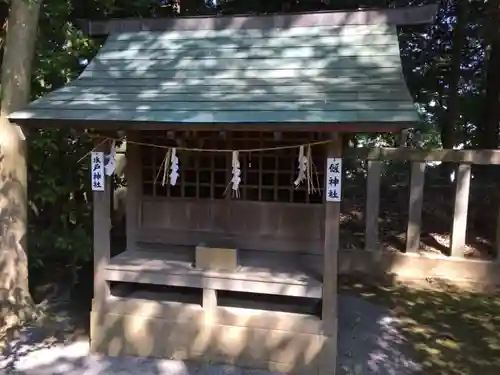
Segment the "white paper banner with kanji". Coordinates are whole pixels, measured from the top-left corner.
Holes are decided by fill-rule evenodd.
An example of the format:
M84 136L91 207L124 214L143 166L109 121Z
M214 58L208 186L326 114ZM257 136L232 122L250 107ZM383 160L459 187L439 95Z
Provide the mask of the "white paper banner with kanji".
M105 191L105 180L104 157L104 152L91 152L91 186L93 191Z
M326 179L325 183L326 201L331 202L340 202L341 200L342 171L342 158L327 158L327 170L325 175Z

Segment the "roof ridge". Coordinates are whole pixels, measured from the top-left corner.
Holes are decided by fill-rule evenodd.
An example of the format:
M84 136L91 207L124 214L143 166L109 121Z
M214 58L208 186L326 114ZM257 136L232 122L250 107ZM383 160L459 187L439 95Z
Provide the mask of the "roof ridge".
M341 11L322 11L284 14L280 13L252 15L222 15L162 18L133 18L102 20L79 20L77 23L84 32L89 35L107 35L114 32L199 30L218 30L263 29L343 25L371 25L376 24L409 25L432 23L437 15L437 4L407 7L403 8L364 9Z

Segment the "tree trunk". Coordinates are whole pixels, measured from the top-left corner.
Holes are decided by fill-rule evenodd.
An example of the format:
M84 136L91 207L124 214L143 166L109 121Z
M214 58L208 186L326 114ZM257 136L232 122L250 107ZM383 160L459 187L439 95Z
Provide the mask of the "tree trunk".
M459 85L461 74L462 51L464 46L465 38L465 31L467 26L469 1L457 1L456 10L457 18L453 33L452 42L452 64L450 74L448 93L448 101L446 119L442 122L441 135L441 141L444 149L450 149L454 147L456 141L455 137L457 121L459 120L460 111L459 110Z
M31 0L12 0L8 19L7 32L2 66L1 83L2 92L0 118L0 316L8 326L15 325L33 317L33 305L28 286L27 236L27 184L26 141L22 129L15 124L9 122L6 115L21 108L29 102L31 81L31 70L34 53L40 8L40 2Z
M500 114L498 109L499 105L500 87L500 40L496 40L492 43L486 70L486 93L484 114L480 128L479 141L479 147L486 149L494 149L498 147L498 123L500 119Z
M497 25L500 21L500 0L492 1L487 14L488 16L486 32L486 37L489 42L486 48L489 48L489 53L486 54L487 58L486 66L485 85L485 97L483 117L478 125L478 147L486 149L494 149L498 147L498 135L500 115L498 108L500 101L500 32Z

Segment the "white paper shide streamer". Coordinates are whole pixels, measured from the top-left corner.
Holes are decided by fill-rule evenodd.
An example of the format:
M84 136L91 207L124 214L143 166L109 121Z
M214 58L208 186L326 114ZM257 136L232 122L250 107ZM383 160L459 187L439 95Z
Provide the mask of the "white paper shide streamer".
M231 179L233 194L234 192L235 197L239 198L239 187L241 180L241 174L239 158L239 152L237 151L233 151L232 154L232 181Z
M176 154L176 148L172 148L171 150L170 175L170 184L175 187L178 178L179 176L179 171L178 173L179 167L179 160Z
M162 163L163 171L162 186L164 187L165 185L168 173L168 165L170 161L170 150L168 150ZM160 170L159 174L161 172ZM156 183L156 180L155 181Z
M298 163L298 167L299 171L297 179L294 182L294 184L297 188L306 178L307 168L308 162L307 158L304 153L304 146L300 146L299 151Z
M111 145L110 154L106 157L107 161L104 167L105 172L106 176L111 176L115 173L116 167L116 141L113 140Z

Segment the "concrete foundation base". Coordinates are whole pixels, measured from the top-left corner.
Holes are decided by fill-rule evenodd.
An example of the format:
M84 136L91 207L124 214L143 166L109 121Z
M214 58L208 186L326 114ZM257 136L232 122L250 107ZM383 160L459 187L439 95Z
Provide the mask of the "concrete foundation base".
M112 297L101 307L94 303L91 319L91 351L112 356L139 356L231 364L240 366L264 369L290 374L334 374L336 353L336 335L328 336L322 332L322 322L317 318L307 315L225 307L217 307L214 314L209 315L198 305L180 303L116 298Z

